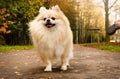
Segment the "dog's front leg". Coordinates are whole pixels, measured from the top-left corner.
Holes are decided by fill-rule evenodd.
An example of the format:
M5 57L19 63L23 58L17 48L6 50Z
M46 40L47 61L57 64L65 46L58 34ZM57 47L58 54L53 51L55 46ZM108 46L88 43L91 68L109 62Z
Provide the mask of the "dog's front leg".
M69 58L62 58L61 62L62 61L61 71L62 70L67 70L67 66L69 66Z
M50 60L47 60L47 65L44 71L52 71L52 64Z

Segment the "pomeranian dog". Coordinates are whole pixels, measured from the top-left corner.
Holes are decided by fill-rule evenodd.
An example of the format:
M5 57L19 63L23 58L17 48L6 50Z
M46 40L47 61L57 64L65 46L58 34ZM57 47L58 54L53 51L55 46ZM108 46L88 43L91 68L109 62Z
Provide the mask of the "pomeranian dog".
M41 7L39 11L39 13L37 17L29 23L29 27L30 35L34 45L38 52L42 60L46 65L46 67L44 71L52 71L52 63L53 59L60 58L61 60L61 70L67 70L67 66L69 66L69 61L73 56L73 37L72 32L70 26L70 24L67 18L64 14L60 9L58 5L56 5L49 9L44 8L46 7Z

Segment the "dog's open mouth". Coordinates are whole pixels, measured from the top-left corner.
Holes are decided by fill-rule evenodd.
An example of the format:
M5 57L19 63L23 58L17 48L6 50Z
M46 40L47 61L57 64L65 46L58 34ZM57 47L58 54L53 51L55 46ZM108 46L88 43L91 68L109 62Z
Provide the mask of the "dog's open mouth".
M47 23L44 25L48 28L50 28L54 26L56 25L51 23Z

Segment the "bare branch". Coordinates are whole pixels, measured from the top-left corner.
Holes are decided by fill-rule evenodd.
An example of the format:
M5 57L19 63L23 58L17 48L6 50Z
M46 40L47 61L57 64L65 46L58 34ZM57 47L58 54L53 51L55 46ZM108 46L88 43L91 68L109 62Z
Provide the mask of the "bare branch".
M116 9L113 10L116 11L120 10L120 8L116 8Z
M118 0L113 1L115 2L108 8L110 9L115 5Z

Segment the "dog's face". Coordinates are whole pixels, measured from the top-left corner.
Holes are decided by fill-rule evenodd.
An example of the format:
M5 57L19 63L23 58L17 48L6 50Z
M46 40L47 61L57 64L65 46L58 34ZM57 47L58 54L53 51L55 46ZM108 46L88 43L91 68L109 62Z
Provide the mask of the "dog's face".
M38 17L37 18L40 23L40 25L41 23L43 27L51 28L56 27L57 27L64 24L65 26L64 22L65 24L63 17L64 19L64 16L62 12L58 6L55 6L50 9L46 9L45 7L41 7L39 11L40 13Z
M48 28L50 28L56 25L55 23L56 17L52 17L48 18L49 17L44 17L44 23L45 21L44 25Z
M56 14L54 14L56 13L51 10L47 10L43 12L44 14L44 16L41 12L42 16L42 19L43 25L47 27L47 28L51 28L55 26L56 26L58 19Z

